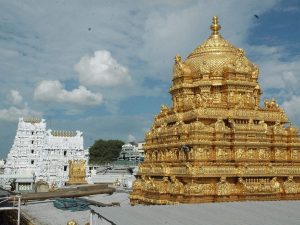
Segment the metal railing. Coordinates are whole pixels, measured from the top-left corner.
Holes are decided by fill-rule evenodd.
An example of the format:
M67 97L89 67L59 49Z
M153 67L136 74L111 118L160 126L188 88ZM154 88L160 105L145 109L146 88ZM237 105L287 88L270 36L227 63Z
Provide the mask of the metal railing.
M12 200L13 202L11 207L2 207L0 206L0 211L9 210L17 210L17 225L20 225L20 221L21 205L21 195L15 195L17 196L4 197L0 198L0 205L6 202L10 201ZM17 202L16 204L16 200L17 198Z

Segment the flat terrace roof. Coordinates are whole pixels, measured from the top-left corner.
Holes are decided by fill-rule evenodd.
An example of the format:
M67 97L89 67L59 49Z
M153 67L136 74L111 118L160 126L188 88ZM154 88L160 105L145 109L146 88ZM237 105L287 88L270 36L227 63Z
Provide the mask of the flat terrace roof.
M270 201L215 203L187 204L160 206L130 206L127 193L115 193L112 195L100 195L88 196L89 199L105 203L120 202L120 207L102 207L90 206L94 211L109 220L119 225L164 225L168 224L177 225L188 224L195 225L262 225L282 225L287 224L292 225L300 224L300 201ZM47 225L67 224L67 221L74 219L80 224L86 224L89 220L90 210L75 212L61 210L54 207L52 201L44 201L29 203L22 207L22 211L33 220L36 224L49 224Z

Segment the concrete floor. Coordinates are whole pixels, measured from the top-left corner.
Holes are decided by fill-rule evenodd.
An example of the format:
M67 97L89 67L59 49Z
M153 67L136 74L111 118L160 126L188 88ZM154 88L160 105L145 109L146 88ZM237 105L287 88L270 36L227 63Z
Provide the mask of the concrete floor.
M99 207L91 206L92 209L101 215L119 225L164 225L168 224L177 225L230 225L296 225L300 224L300 201L272 201L250 202L215 203L193 204L187 204L164 206L130 206L127 193L115 193L112 195L94 195L87 198L105 203L120 202L121 207ZM42 201L28 204L22 207L22 211L31 217L37 224L50 225L66 225L68 220L75 219L81 225L89 222L89 210L77 212L65 211L58 209L54 207L52 201Z

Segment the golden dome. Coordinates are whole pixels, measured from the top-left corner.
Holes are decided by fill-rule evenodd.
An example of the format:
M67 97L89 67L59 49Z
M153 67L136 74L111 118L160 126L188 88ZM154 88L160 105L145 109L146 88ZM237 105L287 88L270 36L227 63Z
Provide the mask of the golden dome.
M203 43L196 48L186 59L185 64L189 66L192 72L193 76L198 76L198 75L211 73L212 75L216 74L220 74L227 70L233 70L237 72L250 73L257 67L247 59L244 55L244 51L234 46L228 41L223 38L219 33L221 27L218 23L218 17L214 16L212 20L212 24L210 28L212 31L212 33L208 39ZM244 68L240 71L236 71L237 64L243 64Z

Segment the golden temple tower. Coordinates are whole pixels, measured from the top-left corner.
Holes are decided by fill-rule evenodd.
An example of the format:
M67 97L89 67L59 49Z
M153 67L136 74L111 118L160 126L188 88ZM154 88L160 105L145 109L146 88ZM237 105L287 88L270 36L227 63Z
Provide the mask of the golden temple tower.
M219 34L221 27L218 23L218 18L213 16L213 22L210 28L213 32L208 39L200 45L183 62L179 54L175 58L175 63L173 69L173 83L170 89L173 102L172 107L162 106L159 114L155 116L152 128L146 135L145 152L145 161L140 165L130 198L131 204L167 204L209 202L255 200L300 199L300 141L297 129L290 124L285 113L278 105L274 99L264 101L264 107L260 107L260 98L262 93L258 81L259 70L257 66L247 59L243 50L232 45Z

